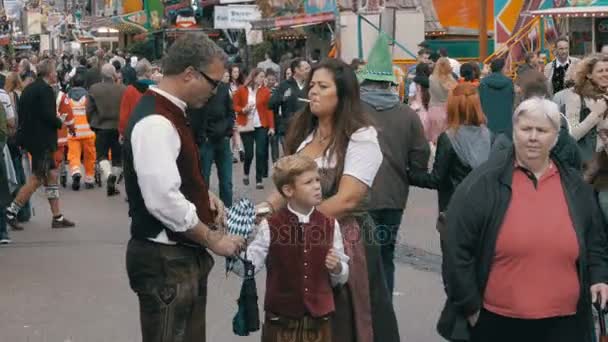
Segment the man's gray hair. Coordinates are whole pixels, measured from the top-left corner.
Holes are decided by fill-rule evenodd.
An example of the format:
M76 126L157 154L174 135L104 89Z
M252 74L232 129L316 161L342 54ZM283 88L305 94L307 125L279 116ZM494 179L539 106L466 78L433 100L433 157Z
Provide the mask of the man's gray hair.
M101 77L107 80L114 80L114 79L116 76L116 71L115 67L111 64L107 63L108 64L104 64L101 69Z
M45 78L49 76L55 69L55 63L53 60L49 59L45 59L38 63L38 64L36 68L37 74L38 77Z
M152 66L150 62L146 59L144 58L136 63L135 69L137 77L139 78L143 78L147 76L147 72L148 73L152 70Z
M191 33L183 35L172 44L163 60L162 67L164 76L171 76L180 74L189 67L193 67L199 70L205 70L215 59L219 59L222 63L227 63L227 56L225 52L205 35L198 33Z
M95 56L89 58L88 62L91 67L98 67L99 61L97 57Z
M549 119L549 120L556 130L559 131L561 126L561 114L559 108L557 104L547 99L539 97L532 97L522 102L522 103L516 108L512 118L514 126L520 116L523 115L530 114L538 116L544 116Z

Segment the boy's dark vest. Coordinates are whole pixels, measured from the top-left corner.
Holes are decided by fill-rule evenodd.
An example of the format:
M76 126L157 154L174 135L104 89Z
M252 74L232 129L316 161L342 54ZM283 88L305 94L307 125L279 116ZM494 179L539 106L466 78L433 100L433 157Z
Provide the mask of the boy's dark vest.
M125 185L129 203L129 214L131 218L131 236L135 239L143 239L154 238L164 229L170 239L181 243L194 244L181 234L176 233L165 227L162 223L149 213L143 199L134 167L131 140L132 131L135 125L146 116L154 114L161 115L170 121L177 130L180 138L181 148L176 162L181 179L181 185L180 190L187 200L195 205L199 219L204 223L209 225L214 221L209 206L208 188L202 177L198 150L187 119L182 110L165 97L149 89L142 97L133 111L125 132L124 153L124 167Z
M268 220L271 240L266 261L267 269L267 276L265 306L265 311L281 316L298 319L308 315L314 317L322 317L334 312L333 294L329 272L325 265L326 256L333 245L334 233L334 220L325 216L315 209L310 216L310 222L306 224L300 223L296 215L284 207Z

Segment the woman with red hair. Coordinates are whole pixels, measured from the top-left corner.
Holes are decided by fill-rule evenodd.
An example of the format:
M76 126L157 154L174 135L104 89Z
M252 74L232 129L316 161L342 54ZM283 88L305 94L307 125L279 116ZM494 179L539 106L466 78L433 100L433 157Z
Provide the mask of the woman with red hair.
M436 153L432 171L430 173L418 171L413 169L408 172L410 184L415 186L438 190L438 203L439 213L437 223L437 228L440 234L441 246L443 252L443 232L446 220L445 213L451 198L456 188L472 170L480 165L488 159L491 148L491 134L486 125L486 119L481 107L477 85L466 82L455 87L447 99L448 129L438 137ZM446 271L442 262L442 274L445 287Z

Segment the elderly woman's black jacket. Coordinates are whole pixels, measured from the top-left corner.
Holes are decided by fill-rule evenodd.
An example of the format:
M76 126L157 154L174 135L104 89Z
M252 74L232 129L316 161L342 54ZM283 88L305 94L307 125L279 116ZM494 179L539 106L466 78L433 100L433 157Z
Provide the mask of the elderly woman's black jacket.
M483 304L483 295L488 279L495 251L497 236L511 199L511 188L514 165L514 150L512 146L493 152L488 161L470 173L457 188L448 207L446 240L444 248L444 261L447 271L446 286L448 298L437 327L439 333L448 340L469 340L469 328L466 318L479 310ZM559 171L570 213L579 243L578 273L581 291L577 313L580 322L584 327L588 327L589 336L581 337L581 341L591 341L591 310L590 285L602 282L608 282L608 248L604 222L591 187L583 181L579 171L567 167L556 157L552 157ZM551 286L553 280L547 279L547 286Z

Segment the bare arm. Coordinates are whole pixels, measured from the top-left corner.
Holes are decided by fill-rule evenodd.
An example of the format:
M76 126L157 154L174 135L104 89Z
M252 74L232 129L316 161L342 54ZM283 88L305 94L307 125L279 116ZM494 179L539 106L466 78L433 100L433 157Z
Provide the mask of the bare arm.
M322 213L329 217L340 218L344 216L356 208L367 193L368 189L369 189L367 185L356 178L348 175L343 175L340 180L338 192L334 195L323 201L318 208Z

